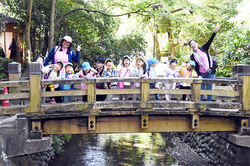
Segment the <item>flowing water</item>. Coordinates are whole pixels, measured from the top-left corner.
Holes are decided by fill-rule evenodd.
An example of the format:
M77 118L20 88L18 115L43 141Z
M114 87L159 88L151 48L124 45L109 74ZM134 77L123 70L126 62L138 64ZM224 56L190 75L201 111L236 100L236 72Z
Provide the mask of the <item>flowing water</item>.
M168 149L169 144L166 144L166 138L162 137L162 135L158 133L145 133L141 134L93 134L77 135L73 135L70 142L65 146L64 152L60 153L59 156L48 165L53 166L121 166L131 166L129 165L138 166L149 166L153 165L160 166L173 166L178 165L178 162L165 152L167 147Z

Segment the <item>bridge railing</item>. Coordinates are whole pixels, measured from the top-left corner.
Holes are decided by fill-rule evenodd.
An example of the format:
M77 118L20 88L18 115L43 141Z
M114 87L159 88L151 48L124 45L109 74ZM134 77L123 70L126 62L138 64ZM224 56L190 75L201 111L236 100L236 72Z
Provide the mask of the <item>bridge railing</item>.
M52 91L54 92L42 92L41 97L71 96L78 96L87 95L87 102L81 102L87 105L80 107L79 101L70 103L46 104L42 104L42 111L51 110L59 110L61 109L60 105L64 107L67 106L67 110L79 110L84 108L87 109L111 109L118 108L125 109L132 108L145 109L149 110L153 108L175 110L199 109L205 110L208 109L227 109L236 111L240 111L242 109L242 105L240 99L240 93L239 88L241 85L241 81L237 80L229 79L218 79L213 80L203 79L187 79L177 78L173 79L165 78L156 78L152 79L148 78L103 78L77 79L55 80L43 80L42 84L46 85L51 84L72 84L77 85L84 82L88 85L88 89L86 90ZM140 88L136 89L96 89L96 83L111 83L113 82L140 82ZM178 83L183 82L192 84L192 89L150 89L149 84L153 82ZM232 100L227 102L219 102L215 101L211 102L200 102L200 95L203 94L205 95L210 94L216 96L223 96L232 98ZM223 87L230 87L230 89L228 90L224 88L224 90L210 90L212 91L201 90L201 83L212 83L216 85L223 84ZM150 95L154 94L159 94L166 95L164 94L180 95L174 100L166 101L163 95L162 100L158 101L150 99ZM101 101L96 101L96 95L115 95L117 96L109 100ZM184 101L180 100L182 94L191 95L191 101ZM119 100L119 95L123 95L125 94L130 95L130 100ZM79 105L79 109L74 106ZM136 95L136 99L132 97Z
M201 79L195 78L191 79L175 78L119 78L83 78L59 80L41 80L41 73L39 64L33 62L30 67L30 80L9 81L1 82L0 87L10 87L12 94L0 94L0 100L8 99L19 101L8 107L1 107L1 111L0 114L9 114L21 112L40 114L65 113L70 113L85 110L85 112L90 111L94 112L103 109L103 110L108 109L110 110L115 109L127 110L134 109L142 111L169 111L170 113L176 111L206 111L217 110L216 114L220 114L218 111L226 111L242 113L249 111L249 76L245 76L236 78L210 79ZM112 82L140 82L140 88L136 89L96 89L96 83L110 83ZM154 82L177 83L191 83L191 89L150 89L150 83ZM58 103L52 104L44 102L43 98L57 97L55 96L81 96L79 101L79 98L70 103ZM45 91L41 88L49 84L74 84L76 88L73 90L53 91ZM218 101L216 97L214 102L200 102L200 95L210 95L229 98L229 101ZM96 101L96 95L116 95L116 99L101 101ZM201 83L209 83L215 85L213 90L201 90ZM136 98L131 97L132 100L124 100L120 101L118 95L125 95L136 95ZM158 101L150 99L150 95L154 94L161 94L163 100ZM164 94L176 95L174 100L168 101L164 100ZM191 99L188 101L179 100L183 94L191 95ZM80 83L87 83L87 90L80 90ZM84 95L87 95L87 101L82 103L81 98ZM9 78L16 78L13 75ZM26 91L28 87L30 91ZM25 102L19 102L23 100ZM120 113L125 113L121 111Z

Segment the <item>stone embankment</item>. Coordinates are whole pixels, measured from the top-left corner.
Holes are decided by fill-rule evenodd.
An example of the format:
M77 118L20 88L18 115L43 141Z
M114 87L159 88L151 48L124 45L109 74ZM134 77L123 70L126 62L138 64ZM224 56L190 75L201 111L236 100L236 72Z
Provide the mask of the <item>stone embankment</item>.
M57 153L61 152L63 149L63 148L68 140L63 136L61 135L57 135L59 136L53 136L53 141L52 145L48 151L42 152L26 155L19 156L17 157L6 158L6 157L2 151L2 146L3 144L0 139L0 165L3 166L7 165L10 166L33 165L31 166L48 166L48 162L56 157Z
M171 133L173 136L178 137L185 143L189 145L197 154L207 161L208 161L209 164L214 165L222 165L233 166L238 165L245 166L249 165L250 161L250 148L243 147L237 146L220 137L219 135L213 132L191 132L189 133Z

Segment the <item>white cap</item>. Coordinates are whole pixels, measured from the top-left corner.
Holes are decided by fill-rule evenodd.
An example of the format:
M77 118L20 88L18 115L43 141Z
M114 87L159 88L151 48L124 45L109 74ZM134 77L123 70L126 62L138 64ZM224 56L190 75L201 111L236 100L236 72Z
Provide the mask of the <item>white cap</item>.
M70 43L72 43L72 38L69 36L64 36L63 39Z

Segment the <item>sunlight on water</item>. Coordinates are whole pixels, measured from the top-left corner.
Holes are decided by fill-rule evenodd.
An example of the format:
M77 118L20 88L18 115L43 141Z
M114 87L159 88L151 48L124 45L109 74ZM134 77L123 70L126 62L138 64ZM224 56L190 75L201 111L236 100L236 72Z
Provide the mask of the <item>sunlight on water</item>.
M93 134L79 135L73 136L71 142L65 147L65 151L54 161L52 165L59 165L63 163L65 165L69 164L69 165L106 166L118 165L125 166L141 166L164 165L177 166L179 163L166 153L166 139L162 137L162 135L158 133L145 133L141 134ZM67 156L67 158L63 156Z

